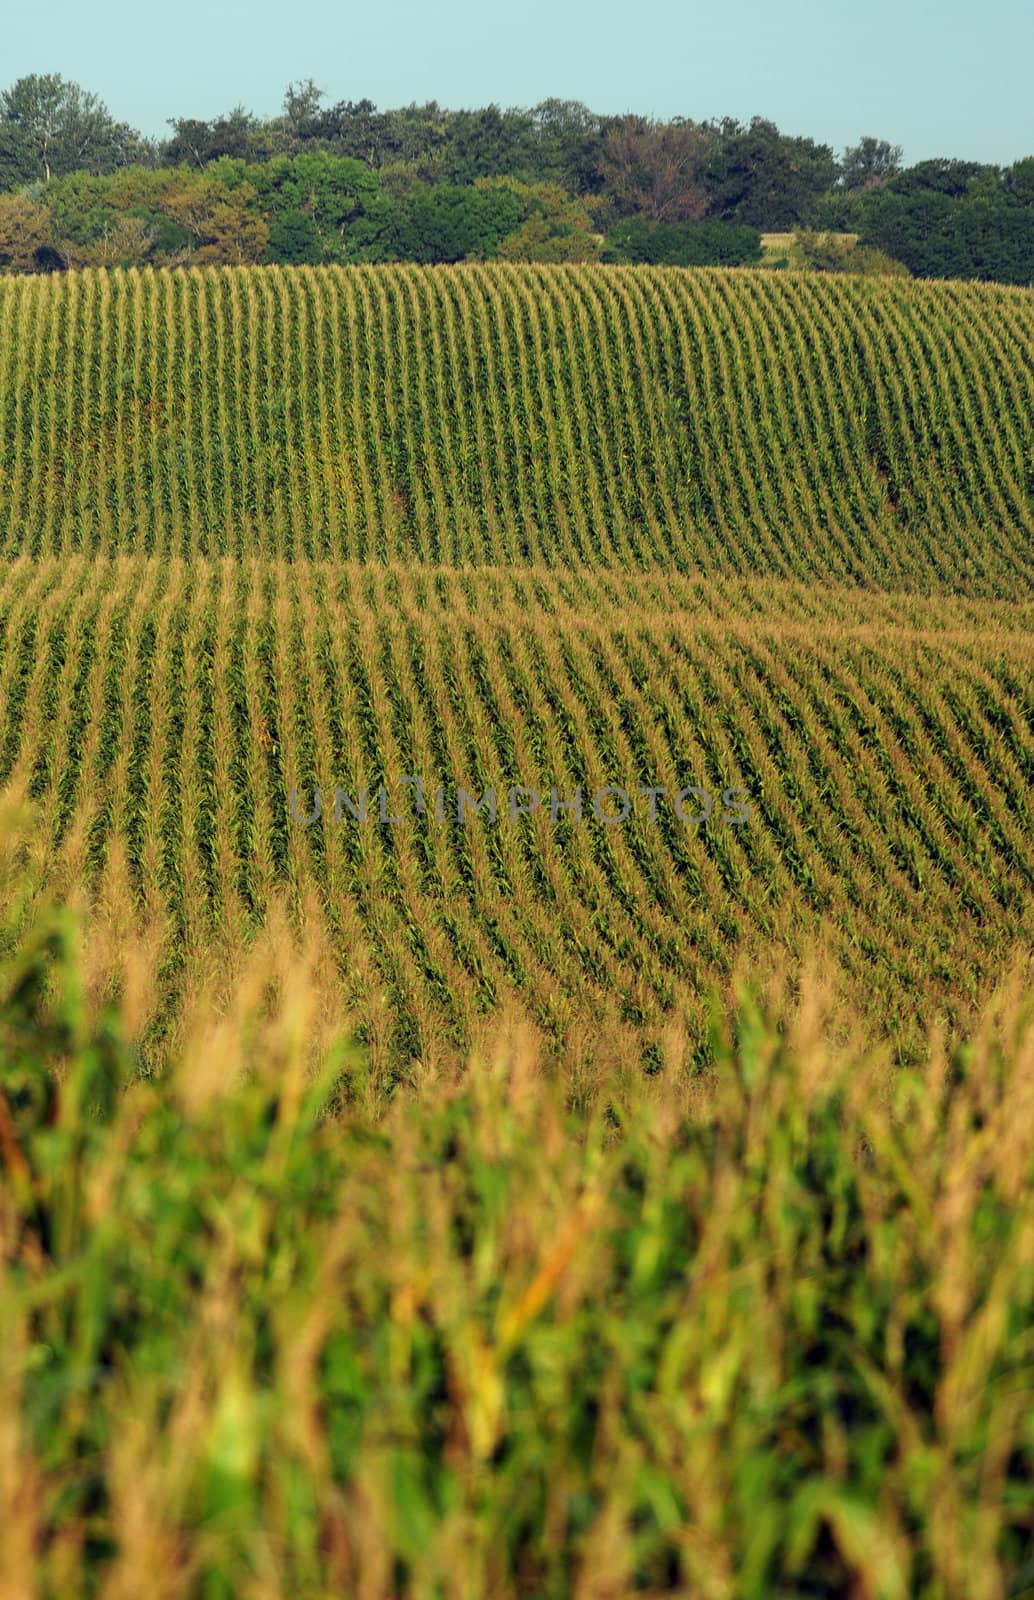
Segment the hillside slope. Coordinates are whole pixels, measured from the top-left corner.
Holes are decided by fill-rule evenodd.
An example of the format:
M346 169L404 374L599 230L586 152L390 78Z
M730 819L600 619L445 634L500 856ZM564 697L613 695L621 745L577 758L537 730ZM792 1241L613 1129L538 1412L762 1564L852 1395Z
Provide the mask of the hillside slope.
M1013 598L1034 593L1034 292L973 285L884 282L713 270L495 267L219 270L175 274L95 273L0 281L0 553L83 551L309 557L743 574Z
M81 557L15 562L0 570L0 785L32 807L30 860L41 884L59 894L86 895L96 921L87 954L97 970L146 949L155 992L140 1014L155 1048L187 998L224 975L262 929L279 940L290 925L316 940L333 1007L354 1019L377 1067L389 1074L464 1051L488 1014L517 1005L575 1062L585 1049L637 1063L671 1052L689 1062L707 1040L707 993L728 990L745 962L756 975L821 943L859 1013L906 1044L936 1018L958 1026L1015 957L1034 950L1034 701L1030 605L818 595L794 586L486 570L473 573L257 561L90 561ZM472 808L493 790L498 814Z

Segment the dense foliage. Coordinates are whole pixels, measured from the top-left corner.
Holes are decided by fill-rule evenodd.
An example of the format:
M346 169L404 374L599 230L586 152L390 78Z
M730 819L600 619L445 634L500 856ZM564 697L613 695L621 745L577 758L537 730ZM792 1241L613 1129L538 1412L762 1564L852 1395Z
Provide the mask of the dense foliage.
M683 266L723 265L728 266L756 264L762 255L760 234L754 229L744 226L730 226L719 223L648 223L641 219L633 219L616 225L609 237L603 260L620 263Z
M1034 1435L1028 1385L1034 1350L1034 1033L1029 1009L1007 994L957 1050L928 1040L915 1070L893 1072L860 1044L838 1049L814 979L797 1007L743 1001L728 1023L716 1015L711 1072L689 1080L670 1062L649 1081L610 1078L573 1109L571 1079L550 1080L526 1031L497 1034L459 1079L430 1075L387 1110L362 1054L322 1024L311 956L290 957L282 940L253 955L225 1024L205 1015L163 1081L139 1077L117 1007L84 996L68 923L43 920L7 955L0 977L0 1564L10 1594L321 1600L326 1596L548 1597L683 1594L714 1600L1020 1594L1034 1561Z
M853 232L921 277L977 278L1024 285L1034 283L1034 156L1007 168L951 160L928 161L903 171L900 148L867 136L837 159L829 146L784 134L768 119L710 121L598 115L577 102L549 100L532 109L448 111L434 103L381 112L367 100L326 107L312 82L289 86L281 116L263 122L240 107L215 120L173 119L167 139L151 143L116 121L96 98L57 75L25 77L0 95L0 272L37 272L79 267L253 262L440 261L493 258L549 262L603 259L691 265L736 264L757 259L760 233L818 227Z
M979 279L1026 285L1034 283L1034 157L1003 170L955 161L927 162L864 191L830 199L819 212L825 223L856 229L863 244L879 248L904 264L917 277Z

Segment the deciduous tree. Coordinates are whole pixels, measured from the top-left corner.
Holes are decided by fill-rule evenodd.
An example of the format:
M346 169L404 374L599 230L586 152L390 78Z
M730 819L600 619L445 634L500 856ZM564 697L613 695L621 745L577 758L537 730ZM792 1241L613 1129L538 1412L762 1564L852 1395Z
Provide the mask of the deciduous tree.
M839 168L831 148L807 138L784 136L773 122L756 116L747 127L730 118L712 126L714 138L706 173L710 215L719 220L747 224L762 230L779 231L810 223L820 200L836 179Z
M841 184L848 191L868 190L886 182L901 170L902 148L870 136L864 136L857 145L846 148L841 166Z
M0 273L29 273L50 269L59 263L49 209L24 194L0 195Z
M193 243L193 261L197 264L241 264L256 263L262 259L269 242L269 226L255 208L257 193L248 183L232 189L207 176L193 178L185 173L180 183L166 190L162 199L162 209L166 216L186 229Z
M592 261L601 258L602 240L593 231L593 219L587 202L571 197L561 186L547 184L527 185L504 179L480 180L477 188L503 187L517 195L533 212L516 231L501 241L497 253L499 257L514 261L553 263Z
M607 193L612 197L617 216L639 215L650 223L687 221L702 218L708 205L703 176L713 140L706 130L695 123L678 119L667 123L638 117L625 117L607 133L601 162Z
M0 123L4 128L3 145L8 157L32 178L49 182L55 175L81 170L97 173L113 171L117 166L146 155L145 142L131 129L111 117L102 101L76 83L67 81L59 74L34 74L21 78L10 88L0 93Z

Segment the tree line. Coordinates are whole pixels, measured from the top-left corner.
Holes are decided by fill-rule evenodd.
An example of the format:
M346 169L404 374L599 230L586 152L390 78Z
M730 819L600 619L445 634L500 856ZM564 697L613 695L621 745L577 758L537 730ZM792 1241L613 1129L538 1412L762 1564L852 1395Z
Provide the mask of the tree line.
M279 116L262 121L240 106L210 121L174 117L167 138L153 141L113 117L99 98L57 74L27 76L0 94L0 271L29 273L82 266L278 262L451 261L498 258L528 261L643 261L685 265L748 264L762 258L761 233L808 230L813 242L803 258L825 270L874 270L889 256L917 276L982 278L1012 283L1034 282L1034 156L1007 168L949 159L903 167L901 148L869 136L837 157L830 146L784 133L772 122L598 115L580 102L550 99L533 108L446 110L434 102L381 112L368 100L328 105L313 81L289 84ZM818 249L813 236L820 231L857 234L857 251Z

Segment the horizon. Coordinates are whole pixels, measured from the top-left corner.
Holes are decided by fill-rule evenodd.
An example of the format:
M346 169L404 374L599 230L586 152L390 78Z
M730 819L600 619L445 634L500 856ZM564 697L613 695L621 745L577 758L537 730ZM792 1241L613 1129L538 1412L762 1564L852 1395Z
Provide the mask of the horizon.
M213 120L239 105L264 121L278 116L288 82L311 78L326 92L325 104L370 99L381 111L435 101L444 109L531 108L549 98L579 100L601 115L685 116L696 122L762 116L790 135L809 137L840 154L866 134L902 146L906 165L939 157L1009 165L1034 153L1027 64L1034 51L1034 15L1017 0L990 0L977 17L959 0L944 0L933 27L925 4L874 0L862 28L848 16L833 17L813 0L794 0L776 16L756 0L736 0L718 16L648 0L631 37L617 7L595 11L592 34L572 4L489 18L468 0L456 0L432 16L407 1L373 15L348 15L320 0L294 20L288 40L262 9L212 8L187 0L172 20L160 19L147 49L137 14L122 0L108 5L106 30L66 0L57 0L44 22L22 13L9 20L3 88L33 72L57 72L101 97L114 117L152 139L167 138L172 117Z

